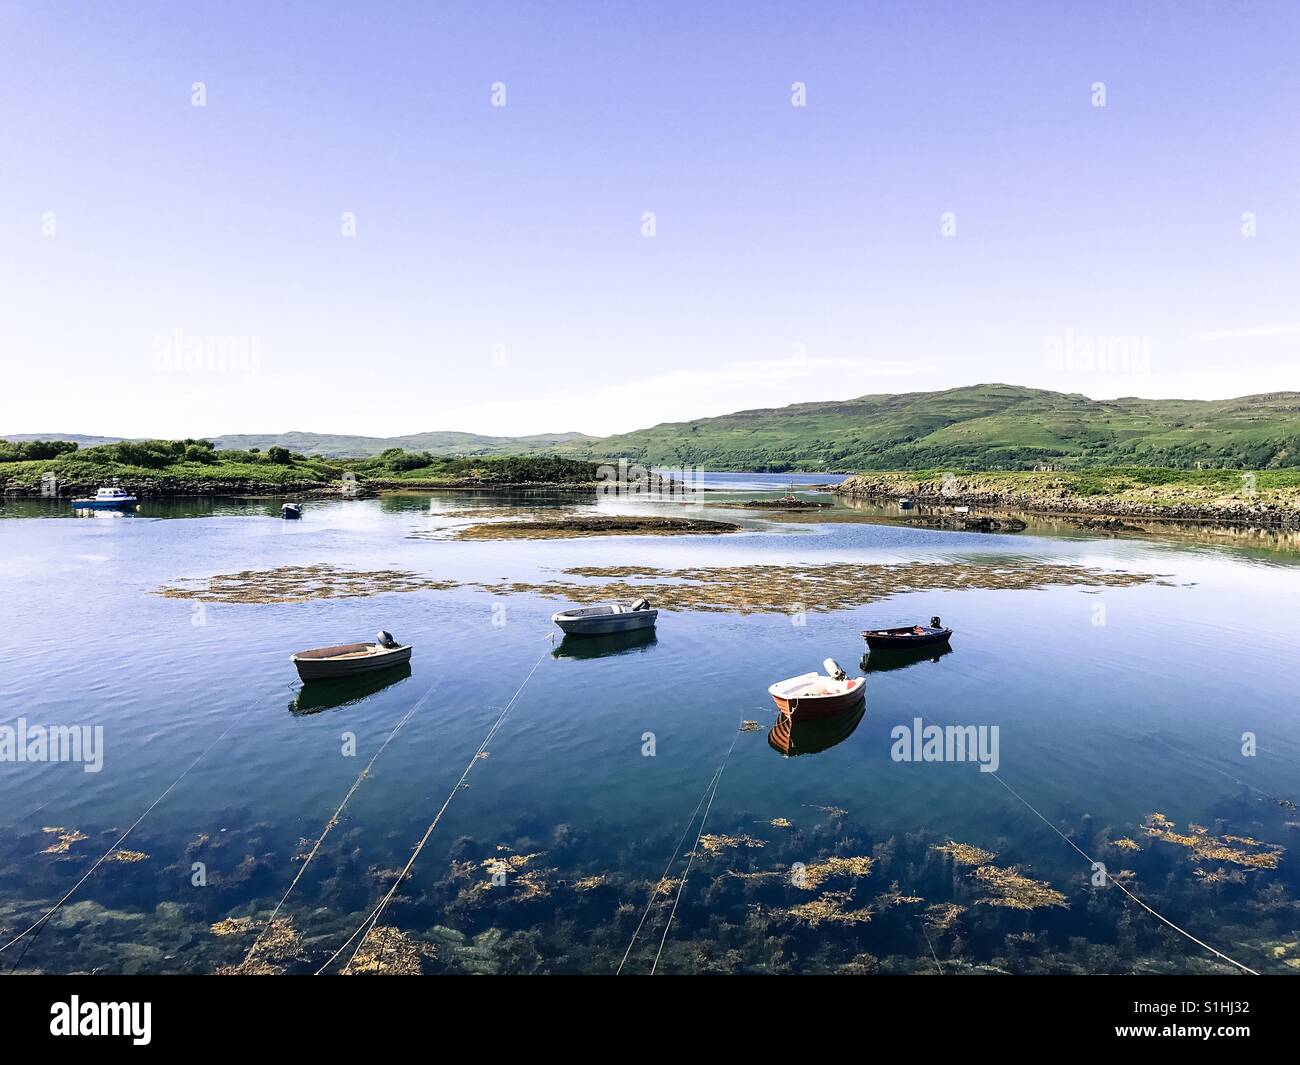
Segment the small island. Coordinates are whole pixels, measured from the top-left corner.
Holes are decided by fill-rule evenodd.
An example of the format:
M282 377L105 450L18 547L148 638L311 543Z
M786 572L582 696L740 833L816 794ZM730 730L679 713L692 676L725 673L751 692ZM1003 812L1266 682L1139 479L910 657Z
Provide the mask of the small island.
M739 531L740 526L729 522L674 517L628 516L582 516L532 520L491 522L476 524L457 530L457 539L493 540L498 539L551 539L592 536L629 535L720 534Z

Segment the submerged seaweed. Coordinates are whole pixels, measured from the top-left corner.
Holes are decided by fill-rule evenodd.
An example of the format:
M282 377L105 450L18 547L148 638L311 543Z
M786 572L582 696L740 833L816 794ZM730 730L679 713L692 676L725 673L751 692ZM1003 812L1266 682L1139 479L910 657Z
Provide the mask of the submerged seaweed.
M342 975L420 975L423 971L423 959L435 956L434 947L418 942L407 933L391 926L376 926L368 931L356 953L342 971Z
M43 853L54 854L67 853L73 844L86 840L88 836L77 829L69 829L61 827L46 827L41 830L48 834L52 834L57 836L54 842L44 849Z
M961 843L949 840L946 844L935 846L933 850L949 855L957 865L978 866L990 864L996 856L995 852L987 851L969 844Z
M1179 845L1187 849L1193 862L1226 862L1254 869L1276 869L1284 847L1262 843L1252 838L1232 835L1214 836L1203 826L1189 823L1187 834L1175 832L1176 824L1159 812L1149 815L1143 826L1144 831L1154 839Z
M974 878L995 893L994 897L977 899L978 904L1007 907L1013 909L1030 910L1042 907L1065 907L1067 903L1066 896L1045 883L1023 876L1016 867L1004 868L988 865L974 869Z
M833 815L799 827L764 810L737 811L700 838L693 873L683 882L687 852L660 882L657 878L681 831L628 835L621 826L579 830L538 820L501 826L509 845L462 838L451 843L443 864L414 869L383 925L366 935L347 973L612 972L618 967L644 913L650 916L627 961L630 972L653 967L670 911L675 919L658 960L658 972L698 972L1222 972L1223 961L1191 951L1119 893L1088 887L1087 869L1065 854L1050 875L1063 891L1025 863L1013 839L998 838L997 848L1020 860L1013 864L980 847L934 833L874 834L834 806ZM118 876L94 878L50 920L69 935L40 939L26 962L53 971L308 973L321 966L357 930L396 876L383 861L362 863L346 828L318 865L327 875L305 878L284 913L267 928L268 910L298 866L291 860L302 844L296 829L268 835L266 826L253 825L194 839L144 839L139 846L160 858L122 866ZM1266 840L1274 826L1252 819L1236 826L1223 817L1216 834L1194 825L1181 832L1158 815L1140 826L1091 826L1085 818L1062 827L1097 847L1134 834L1143 844L1119 848L1134 867L1109 874L1116 883L1139 879L1144 902L1254 968L1285 973L1300 968L1293 932L1300 910L1281 861L1276 877L1251 876L1255 867L1217 859L1171 864L1169 852L1206 856L1224 847L1268 860L1281 852ZM0 903L0 926L22 930L50 904L30 897L21 903ZM209 863L209 889L177 893L177 875L198 854ZM33 853L31 833L0 849L0 873L13 871ZM49 862L48 892L57 900L67 879ZM1204 925L1206 891L1217 893L1214 924Z

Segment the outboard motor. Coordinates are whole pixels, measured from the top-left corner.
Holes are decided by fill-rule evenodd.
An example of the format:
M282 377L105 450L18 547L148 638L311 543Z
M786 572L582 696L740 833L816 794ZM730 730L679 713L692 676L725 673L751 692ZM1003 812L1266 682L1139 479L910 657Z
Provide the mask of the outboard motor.
M385 630L380 630L377 635L377 642L382 648L390 649L398 646L397 642L389 632Z
M824 660L823 666L828 676L837 681L846 679L847 674L834 659L828 658Z
M941 618L937 615L930 618L930 626L937 629L942 627Z
M640 611L650 609L650 605L647 599L642 598L635 601L631 604L632 611Z

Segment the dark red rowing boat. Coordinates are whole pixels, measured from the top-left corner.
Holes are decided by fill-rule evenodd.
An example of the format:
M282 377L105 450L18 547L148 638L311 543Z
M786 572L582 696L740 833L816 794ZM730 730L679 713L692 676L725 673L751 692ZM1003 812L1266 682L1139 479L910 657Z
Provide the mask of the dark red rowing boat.
M952 634L952 629L943 626L939 617L931 617L930 626L919 625L876 630L864 630L861 634L871 650L906 650L929 645L946 644Z

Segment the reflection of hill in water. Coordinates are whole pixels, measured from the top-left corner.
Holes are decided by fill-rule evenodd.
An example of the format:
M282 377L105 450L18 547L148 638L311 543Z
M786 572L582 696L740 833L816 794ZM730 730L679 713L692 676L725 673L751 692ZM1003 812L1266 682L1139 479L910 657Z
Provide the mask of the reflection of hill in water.
M412 670L409 662L369 674L334 680L317 680L304 684L296 696L289 704L288 708L294 715L307 715L356 703L411 676Z
M594 636L565 636L551 653L554 658L586 659L609 657L646 651L657 644L656 631L652 628L632 632Z
M952 653L952 647L947 644L905 650L874 650L865 655L860 663L864 673L883 672L904 669L923 662L937 663L939 659Z
M854 732L865 713L866 704L864 700L838 716L802 721L794 721L787 715L781 714L767 736L769 745L783 755L791 757L822 752L844 741Z

